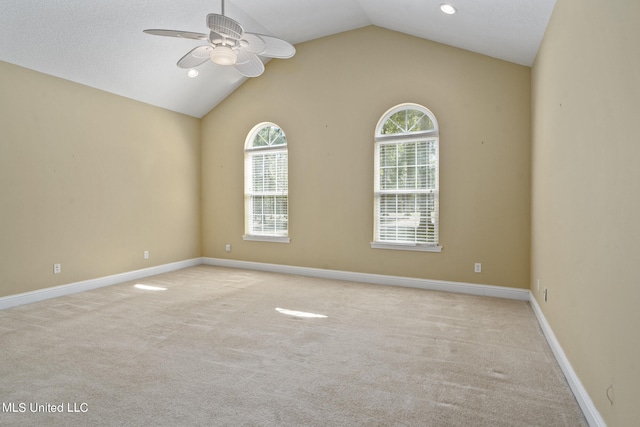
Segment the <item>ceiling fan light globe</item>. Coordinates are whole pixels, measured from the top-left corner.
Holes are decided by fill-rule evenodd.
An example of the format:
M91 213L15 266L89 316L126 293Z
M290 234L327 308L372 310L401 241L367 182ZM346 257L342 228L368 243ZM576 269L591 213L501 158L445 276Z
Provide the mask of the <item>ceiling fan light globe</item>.
M210 56L211 61L217 64L222 65L234 65L237 61L237 55L230 47L222 45L223 46L217 46L211 51Z

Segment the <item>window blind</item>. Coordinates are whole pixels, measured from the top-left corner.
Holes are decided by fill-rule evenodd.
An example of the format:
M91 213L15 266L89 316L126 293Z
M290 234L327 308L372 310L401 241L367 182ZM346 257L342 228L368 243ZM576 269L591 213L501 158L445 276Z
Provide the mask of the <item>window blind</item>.
M245 179L248 184L245 193L248 200L248 234L267 236L286 236L288 232L288 154L286 149L271 150L266 151L247 152L246 175Z
M375 185L376 231L375 240L379 242L438 245L438 137L426 138L378 141L376 149L376 178Z

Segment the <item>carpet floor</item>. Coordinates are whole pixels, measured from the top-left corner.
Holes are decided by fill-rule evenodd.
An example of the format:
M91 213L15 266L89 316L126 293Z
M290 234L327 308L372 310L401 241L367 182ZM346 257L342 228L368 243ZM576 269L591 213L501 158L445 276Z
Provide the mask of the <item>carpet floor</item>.
M216 267L205 265L0 311L0 425L25 426L435 426L588 426L544 337L528 302Z

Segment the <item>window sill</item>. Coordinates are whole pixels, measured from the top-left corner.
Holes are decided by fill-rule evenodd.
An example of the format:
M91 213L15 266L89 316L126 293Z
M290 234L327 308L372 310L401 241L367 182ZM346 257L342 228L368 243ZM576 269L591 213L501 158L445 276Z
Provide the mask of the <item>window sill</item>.
M272 242L275 243L290 243L290 238L287 236L273 236L251 235L243 235L243 240L248 241Z
M442 252L442 246L421 244L409 243L403 243L381 242L371 242L371 249L382 249L399 250L412 251L435 252Z

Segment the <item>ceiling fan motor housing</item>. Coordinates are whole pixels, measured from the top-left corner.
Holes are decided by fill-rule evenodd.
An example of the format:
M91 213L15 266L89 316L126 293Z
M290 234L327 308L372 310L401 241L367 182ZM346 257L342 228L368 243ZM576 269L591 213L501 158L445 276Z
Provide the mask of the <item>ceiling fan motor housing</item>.
M223 15L215 14L207 14L207 25L210 30L221 35L235 40L239 40L242 36L244 32L243 28L239 23L234 20Z

